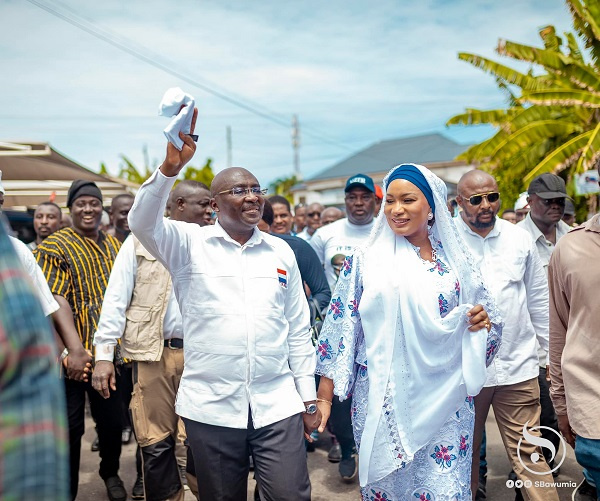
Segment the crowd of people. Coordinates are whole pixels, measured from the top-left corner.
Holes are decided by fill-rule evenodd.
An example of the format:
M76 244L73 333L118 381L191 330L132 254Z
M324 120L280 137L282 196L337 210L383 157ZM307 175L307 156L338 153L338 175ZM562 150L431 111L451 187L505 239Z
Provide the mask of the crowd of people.
M458 183L456 197L448 198L446 184L426 167L404 163L392 169L378 187L367 174L355 173L344 185L344 207L325 207L317 202L292 206L284 196L268 196L253 173L240 167L219 171L209 187L196 181L175 181L197 148L191 135L180 134L181 147L168 142L165 160L135 195L116 196L105 213L103 195L96 183L76 179L69 189L67 203L71 222L53 202L42 202L34 212L35 239L27 246L0 229L0 435L2 444L0 496L6 499L76 499L87 400L96 425L99 472L111 501L125 501L129 492L119 473L122 445L132 427L137 445L137 477L131 480L131 498L150 501L183 500L186 487L200 500L245 500L251 462L256 480L255 498L266 501L309 500L312 492L306 457L327 429L329 462L336 463L340 482L359 482L362 500L486 500L486 419L492 407L511 470L516 499L559 500L554 478L560 474L559 448L573 447L583 476L573 499L595 501L600 480L600 403L597 289L600 284L600 215L574 228L574 210L562 178L546 173L535 178L512 210L501 211L501 194L494 176L476 169L465 173Z

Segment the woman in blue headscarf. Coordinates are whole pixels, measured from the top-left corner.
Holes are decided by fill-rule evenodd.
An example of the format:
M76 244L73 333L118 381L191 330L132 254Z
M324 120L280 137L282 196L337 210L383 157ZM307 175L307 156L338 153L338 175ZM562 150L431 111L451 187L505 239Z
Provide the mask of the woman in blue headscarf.
M423 166L404 164L392 169L384 180L384 202L367 243L345 259L319 340L317 372L322 376L318 394L318 405L323 415L322 432L330 411L330 403L335 393L341 400L353 394L352 416L355 438L359 451L359 478L363 500L398 500L419 499L433 501L437 499L470 500L471 443L474 423L473 398L485 383L486 369L498 349L501 336L501 321L494 303L457 231L446 207L447 191L444 182Z

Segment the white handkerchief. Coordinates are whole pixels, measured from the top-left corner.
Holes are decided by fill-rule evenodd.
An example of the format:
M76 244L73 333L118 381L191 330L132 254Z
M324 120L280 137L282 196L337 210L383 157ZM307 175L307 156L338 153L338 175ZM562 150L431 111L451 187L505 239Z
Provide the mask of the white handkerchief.
M190 134L192 120L195 104L195 100L191 95L184 92L178 87L167 89L159 105L159 115L170 117L174 117L164 131L165 136L177 149L181 151L184 143L179 136L179 132L186 134Z

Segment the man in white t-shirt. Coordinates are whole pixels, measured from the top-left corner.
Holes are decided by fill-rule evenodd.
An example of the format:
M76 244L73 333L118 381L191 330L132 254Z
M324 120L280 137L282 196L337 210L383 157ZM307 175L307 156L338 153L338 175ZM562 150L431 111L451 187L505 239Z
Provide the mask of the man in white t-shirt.
M372 178L363 174L356 174L348 179L345 188L345 201L347 218L341 219L318 229L309 242L315 250L324 267L327 280L333 292L339 273L339 267L345 256L352 255L354 248L366 242L372 228L376 204L375 186ZM339 470L342 480L350 481L356 476L356 464L353 455L354 442L350 416L351 403L352 399L348 398L344 402L334 399L330 421L341 450L337 453L335 444L328 457L331 462L340 461Z
M339 254L345 255L351 255L354 247L365 242L369 235L372 227L375 210L375 187L372 178L363 174L358 174L348 179L345 189L345 201L347 218L341 219L317 230L310 242L323 264L329 285L333 290L338 279L334 269L335 256Z

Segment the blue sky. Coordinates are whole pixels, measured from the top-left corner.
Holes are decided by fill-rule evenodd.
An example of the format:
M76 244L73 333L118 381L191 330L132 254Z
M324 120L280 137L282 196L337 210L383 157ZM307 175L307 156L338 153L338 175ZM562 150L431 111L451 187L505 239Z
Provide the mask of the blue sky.
M537 29L551 23L561 32L569 28L570 17L563 0L445 0L415 2L406 0L353 1L201 0L141 0L91 2L86 0L35 0L71 18L85 21L185 76L260 109L290 125L293 113L299 116L302 138L299 163L306 178L360 149L381 140L439 131L462 143L478 141L490 135L490 128L445 128L446 119L468 107L491 108L503 106L503 97L490 76L457 59L459 50L497 58L494 51L499 38L540 45ZM151 159L162 160L166 143L162 131L169 119L157 115L158 104L166 88L178 86L195 96L200 112L197 129L201 141L192 165L202 165L207 157L213 158L215 172L226 167L226 126L232 128L233 164L251 169L263 184L293 172L291 129L251 114L98 39L24 0L0 0L0 86L2 93L0 112L0 140L47 140L54 148L95 171L103 161L116 176L121 152L141 166L143 145L147 145Z

